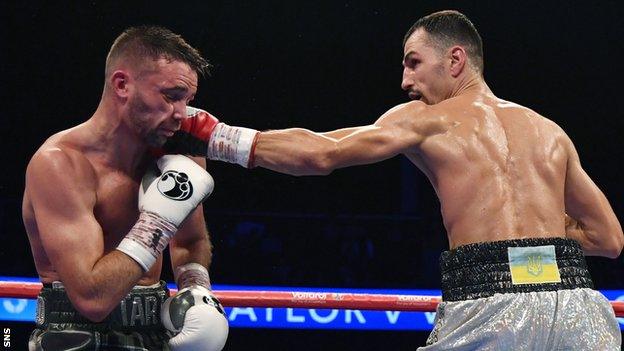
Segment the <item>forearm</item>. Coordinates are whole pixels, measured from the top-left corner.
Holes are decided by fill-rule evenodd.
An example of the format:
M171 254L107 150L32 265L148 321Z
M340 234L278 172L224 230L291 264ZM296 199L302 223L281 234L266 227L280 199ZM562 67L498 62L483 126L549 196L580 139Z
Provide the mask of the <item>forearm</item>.
M175 281L179 289L194 285L199 285L210 289L211 285L208 270L211 262L212 250L212 246L207 232L200 235L196 235L191 236L190 240L175 240L171 242L170 249L172 265ZM202 232L194 232L198 234Z
M259 133L255 130L241 127L227 125L205 111L188 106L187 111L187 118L182 121L181 129L172 136L163 147L165 152L186 154L205 157L209 159L235 163L248 168L259 166L283 173L294 175L312 175L328 173L326 161L327 157L324 152L331 151L335 140L328 135L343 136L349 134L351 128L323 134L315 133L308 130L296 128Z
M565 231L566 237L572 239L576 241L580 244L584 251L586 255L596 255L592 253L596 250L588 239L582 228L580 223L575 219L571 217L567 214L565 214Z
M189 263L197 263L207 268L210 266L212 255L212 246L204 217L203 206L199 205L185 221L175 236L169 244L169 248L173 272L175 273L177 267Z
M615 258L620 254L624 240L621 228L618 223L612 223L610 227L599 229L596 225L592 225L591 221L587 223L571 217L566 214L566 236L579 242L585 254L589 256L601 256Z
M340 139L360 130L362 128L360 127L352 127L348 128L344 128L332 131L320 133L323 136L335 139Z
M262 132L258 137L254 155L254 166L258 166L279 172L294 175L325 175L331 172L335 167L333 156L337 150L337 143L335 139L304 129L297 128Z
M144 274L142 268L131 258L119 251L114 250L99 259L91 268L85 267L85 270L72 272L72 277L65 277L61 273L61 279L64 283L66 291L75 308L84 316L96 322L105 318L121 301Z
M170 249L171 260L174 271L176 267L189 263L198 263L205 267L209 267L211 263L212 251L212 245L207 235L193 240L181 242L175 240L171 242Z

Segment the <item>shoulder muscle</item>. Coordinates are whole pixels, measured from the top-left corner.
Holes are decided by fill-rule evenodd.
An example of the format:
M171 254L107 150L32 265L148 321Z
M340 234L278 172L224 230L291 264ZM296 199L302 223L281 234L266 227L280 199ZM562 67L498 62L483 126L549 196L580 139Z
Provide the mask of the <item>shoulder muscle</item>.
M29 163L26 173L26 188L35 209L43 207L52 208L60 214L64 212L69 213L77 209L76 206L82 206L93 207L95 203L95 191L97 183L97 179L91 165L83 156L72 150L63 149L58 147L49 147L37 151Z

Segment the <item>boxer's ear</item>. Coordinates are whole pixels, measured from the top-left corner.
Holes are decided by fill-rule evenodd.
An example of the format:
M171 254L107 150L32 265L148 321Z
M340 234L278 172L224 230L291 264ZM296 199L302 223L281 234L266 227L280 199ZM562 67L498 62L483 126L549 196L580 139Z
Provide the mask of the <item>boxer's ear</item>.
M109 83L116 95L120 97L124 98L128 97L129 93L129 77L128 73L122 70L117 70L111 75Z
M467 59L467 55L465 49L460 46L454 46L449 49L450 63L450 71L451 75L455 78L459 76L463 71L465 67Z

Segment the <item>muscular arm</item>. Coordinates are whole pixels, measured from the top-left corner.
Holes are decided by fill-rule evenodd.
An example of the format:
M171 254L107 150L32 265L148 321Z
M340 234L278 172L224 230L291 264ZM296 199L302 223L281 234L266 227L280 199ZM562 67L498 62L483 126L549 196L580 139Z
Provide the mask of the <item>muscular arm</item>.
M616 258L620 253L624 244L624 238L621 226L614 212L605 196L582 168L578 155L571 141L566 136L565 140L569 155L565 185L565 196L566 222L566 235L578 241L587 255L595 255Z
M26 176L26 187L35 213L40 239L48 258L63 282L72 303L81 314L94 321L99 321L106 317L143 275L141 267L131 258L116 250L104 255L104 234L94 215L94 208L96 201L95 188L95 176L87 161L77 156L71 156L65 151L56 148L37 153L30 162Z
M321 135L329 138L336 139L340 139L360 130L361 129L366 127L351 127L349 128L342 128L337 130L321 133L319 134Z
M183 223L176 235L171 241L169 245L172 265L174 272L176 267L184 264L193 262L198 263L208 268L211 262L212 248L205 222L203 211L203 207L201 203ZM192 158L205 168L207 162L202 158Z
M317 133L304 129L297 128L264 132L260 133L254 154L255 160L254 165L293 175L321 175L328 174L337 168L374 163L394 156L416 146L428 136L446 131L449 127L443 118L429 116L423 103L412 102L395 107L384 114L372 125L345 129L324 133Z

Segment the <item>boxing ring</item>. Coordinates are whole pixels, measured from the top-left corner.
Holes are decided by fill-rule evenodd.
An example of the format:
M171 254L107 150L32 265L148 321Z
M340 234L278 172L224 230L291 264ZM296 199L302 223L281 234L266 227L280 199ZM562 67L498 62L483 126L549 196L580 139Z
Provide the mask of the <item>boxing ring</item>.
M282 308L332 309L351 310L400 311L413 312L433 312L442 299L438 296L389 294L381 294L359 293L328 291L273 291L251 290L214 290L215 294L225 307L249 307ZM42 286L39 282L0 280L0 297L7 298L30 299L36 298ZM617 317L624 317L624 301L610 301ZM171 294L175 293L176 289L172 289Z

